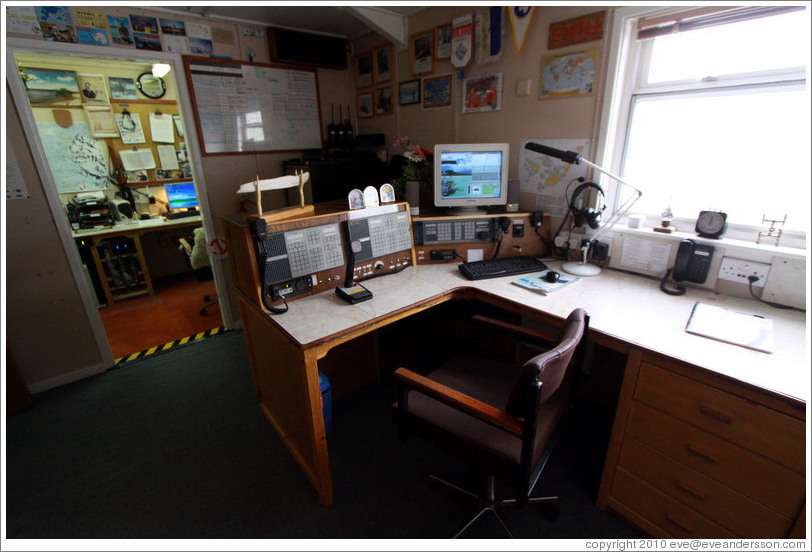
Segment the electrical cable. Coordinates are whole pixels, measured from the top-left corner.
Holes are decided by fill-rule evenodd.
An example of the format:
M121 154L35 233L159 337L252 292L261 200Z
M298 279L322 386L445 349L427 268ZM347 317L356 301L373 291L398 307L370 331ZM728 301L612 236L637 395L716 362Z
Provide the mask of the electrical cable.
M783 309L790 309L794 307L770 302L763 299L755 295L753 287L753 284L760 279L756 276L752 275L748 277L749 289L751 296L761 302L770 306L774 308Z
M665 275L661 281L660 286L661 291L669 295L676 296L680 296L686 293L686 288L680 285L675 284L674 289L670 289L666 288L669 279L673 271L673 267L667 270Z

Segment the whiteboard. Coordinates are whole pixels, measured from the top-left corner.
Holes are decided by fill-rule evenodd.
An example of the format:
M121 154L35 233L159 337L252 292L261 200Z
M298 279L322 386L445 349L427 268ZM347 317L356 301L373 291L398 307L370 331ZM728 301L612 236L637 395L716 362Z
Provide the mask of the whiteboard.
M321 149L322 140L318 93L317 75L315 69L303 69L218 59L184 56L184 63L191 94L197 128L202 143L203 155Z

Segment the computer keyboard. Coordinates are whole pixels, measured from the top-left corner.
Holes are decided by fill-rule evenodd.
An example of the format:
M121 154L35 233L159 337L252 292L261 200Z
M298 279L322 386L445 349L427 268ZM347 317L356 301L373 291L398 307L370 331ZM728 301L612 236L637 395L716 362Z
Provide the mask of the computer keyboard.
M175 211L167 213L165 216L167 219L172 220L182 218L197 216L201 213L197 212L199 211L194 210L190 211Z
M515 256L513 257L508 257L463 263L459 265L459 270L464 276L470 280L478 280L541 271L546 269L547 265L535 257L527 256Z

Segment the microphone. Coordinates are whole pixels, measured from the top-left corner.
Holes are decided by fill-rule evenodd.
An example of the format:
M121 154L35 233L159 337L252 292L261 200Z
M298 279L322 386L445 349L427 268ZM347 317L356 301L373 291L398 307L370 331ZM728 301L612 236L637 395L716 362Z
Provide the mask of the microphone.
M554 157L570 164L579 164L583 154L571 151L564 151L531 142L528 142L525 146L526 149L547 155L548 156Z

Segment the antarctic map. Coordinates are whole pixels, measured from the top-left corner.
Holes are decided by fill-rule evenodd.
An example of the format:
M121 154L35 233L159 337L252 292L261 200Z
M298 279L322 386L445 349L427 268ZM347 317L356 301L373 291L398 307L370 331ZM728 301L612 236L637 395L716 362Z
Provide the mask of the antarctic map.
M38 123L37 126L50 167L59 193L99 190L110 187L106 162L100 142L91 136L87 124L75 122L70 127L64 128L55 123Z

